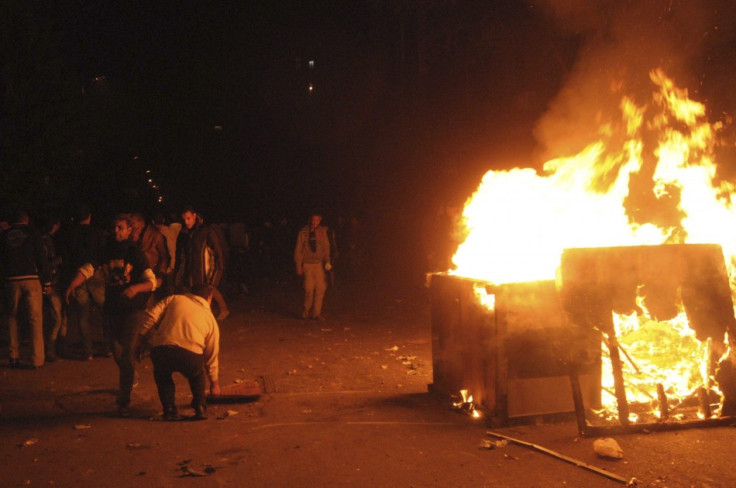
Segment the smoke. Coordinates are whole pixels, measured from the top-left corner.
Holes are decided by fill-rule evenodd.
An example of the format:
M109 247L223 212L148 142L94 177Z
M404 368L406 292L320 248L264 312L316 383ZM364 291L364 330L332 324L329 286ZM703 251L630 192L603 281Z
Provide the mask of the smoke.
M710 94L722 92L719 97L729 104L732 97L728 88L733 63L721 58L723 52L732 52L734 44L733 33L736 20L730 1L720 0L536 0L535 5L546 13L564 35L573 36L580 41L580 50L564 87L552 101L547 112L536 123L535 136L540 144L540 157L542 161L556 157L575 154L596 138L596 133L601 124L617 118L621 95L630 95L639 103L646 103L654 89L649 78L651 69L662 68L678 86L689 88L691 97L702 99Z

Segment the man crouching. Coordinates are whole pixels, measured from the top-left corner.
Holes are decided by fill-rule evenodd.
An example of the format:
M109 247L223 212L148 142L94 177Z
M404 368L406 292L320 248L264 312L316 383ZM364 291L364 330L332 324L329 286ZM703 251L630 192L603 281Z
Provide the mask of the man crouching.
M147 318L140 332L141 338L146 338L151 347L151 357L154 369L154 376L163 410L163 420L177 420L179 416L175 402L175 384L172 377L173 372L179 372L188 379L193 399L191 404L195 412L194 419L198 420L207 419L205 387L205 371L210 383L210 393L215 396L221 393L218 379L219 331L218 325L210 309L213 293L212 286L204 284L193 287L191 293L170 296L160 301L149 310Z

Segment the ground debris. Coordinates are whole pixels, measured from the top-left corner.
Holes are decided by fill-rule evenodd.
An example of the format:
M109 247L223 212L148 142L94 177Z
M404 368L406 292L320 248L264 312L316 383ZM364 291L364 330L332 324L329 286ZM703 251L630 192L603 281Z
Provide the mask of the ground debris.
M141 450L153 448L150 444L145 444L134 442L130 442L126 444L126 448L130 450Z
M37 438L31 438L19 444L18 445L19 448L23 448L31 446L35 444L39 441Z
M223 420L227 418L238 414L239 412L240 411L232 410L227 410L227 411L217 416L217 420Z
M595 440L593 444L594 452L600 457L616 459L620 459L623 458L623 450L613 438L601 438Z
M479 448L484 449L493 449L507 446L509 441L504 440L500 440L496 441L488 439L483 439L480 443Z
M178 471L182 472L181 477L203 477L208 476L216 472L216 470L213 466L209 465L205 465L203 469L197 469L190 466L192 459L187 459L178 463Z
M76 424L74 427L75 430L81 430L90 429L92 425L88 424Z

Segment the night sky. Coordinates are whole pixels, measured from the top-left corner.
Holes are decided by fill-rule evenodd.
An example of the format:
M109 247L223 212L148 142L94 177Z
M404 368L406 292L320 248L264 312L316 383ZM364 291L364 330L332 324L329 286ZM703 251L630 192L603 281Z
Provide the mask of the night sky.
M212 219L253 221L285 215L302 220L311 207L323 208L330 218L353 213L367 219L392 218L392 226L422 221L445 205L462 206L486 170L537 165L547 157L578 151L600 102L602 90L618 77L635 90L645 90L647 71L660 64L721 117L733 108L734 10L727 1L584 1L522 0L415 1L403 0L325 1L115 2L28 2L3 0L0 4L3 81L2 153L4 201L21 200L40 210L86 201L107 212L119 210L174 210L191 202ZM158 189L147 185L147 168Z

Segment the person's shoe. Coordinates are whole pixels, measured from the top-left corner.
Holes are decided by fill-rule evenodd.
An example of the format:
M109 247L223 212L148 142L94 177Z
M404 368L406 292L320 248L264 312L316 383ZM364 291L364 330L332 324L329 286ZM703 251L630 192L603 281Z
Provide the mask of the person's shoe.
M195 413L193 419L196 420L204 420L208 418L206 406L202 405L203 406L196 406L195 409Z
M218 321L222 321L226 320L229 316L230 315L230 311L226 309L227 310L222 311L218 314L217 319Z
M322 315L318 315L313 317L313 319L317 321L323 322L327 319Z
M118 416L122 418L126 418L130 417L130 411L128 407L126 406L118 406L117 412Z
M178 412L175 408L173 409L164 410L164 412L162 416L162 420L167 421L175 421L180 419L179 414L178 416Z
M304 310L301 314L301 318L305 320L307 320L309 318L309 314L307 310Z

